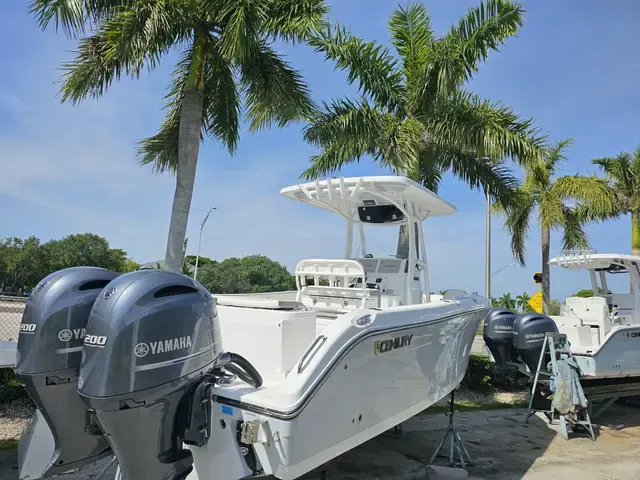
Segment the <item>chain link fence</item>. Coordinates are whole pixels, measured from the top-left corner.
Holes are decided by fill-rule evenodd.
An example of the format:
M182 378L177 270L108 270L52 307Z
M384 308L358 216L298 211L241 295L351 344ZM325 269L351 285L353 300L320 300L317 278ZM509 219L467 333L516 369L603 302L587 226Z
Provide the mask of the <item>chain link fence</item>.
M18 341L19 329L23 313L27 299L27 297L9 296L0 295L0 340Z

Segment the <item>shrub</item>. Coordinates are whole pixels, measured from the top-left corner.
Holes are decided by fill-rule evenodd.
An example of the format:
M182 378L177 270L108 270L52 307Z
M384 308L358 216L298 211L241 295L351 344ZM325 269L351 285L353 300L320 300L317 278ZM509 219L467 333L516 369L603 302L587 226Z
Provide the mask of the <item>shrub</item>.
M18 379L16 378L14 370L9 368L0 369L0 403L2 403L21 398L27 398L28 394Z
M517 373L509 374L494 371L494 364L490 361L489 357L484 355L473 354L470 356L469 363L465 376L462 381L461 385L471 390L486 392L497 389L509 391L516 391L521 390L526 383L526 379Z

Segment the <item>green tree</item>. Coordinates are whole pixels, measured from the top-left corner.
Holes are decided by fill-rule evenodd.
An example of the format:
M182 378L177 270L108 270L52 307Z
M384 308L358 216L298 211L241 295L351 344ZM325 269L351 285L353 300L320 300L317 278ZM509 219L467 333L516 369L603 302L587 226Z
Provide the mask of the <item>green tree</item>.
M504 293L498 300L499 303L502 307L510 309L516 309L516 300L515 300L511 297L510 293Z
M115 271L124 271L131 266L127 264L128 260L124 251L120 249L111 249L108 242L105 238L95 234L87 233L69 235L59 240L54 240L46 243L45 246L49 259L49 270L52 272L66 268L77 266L94 266L109 269Z
M526 292L525 292L520 295L517 296L515 300L516 302L517 307L521 309L523 312L528 310L527 309L529 300L530 302L531 296Z
M593 297L593 290L590 288L586 289L582 289L573 294L572 296L586 298ZM602 288L598 288L598 292L600 295L604 295L605 293L603 289Z
M48 256L44 247L38 238L32 236L25 239L15 238L5 239L0 245L0 291L5 290L16 292L32 288L38 283L40 279L48 274L49 267Z
M600 167L606 176L603 180L595 176L585 177L576 176L571 179L576 189L584 189L596 184L602 190L602 200L598 205L582 204L583 215L586 220L605 220L619 217L630 213L631 219L631 248L633 255L640 256L640 146L635 152L631 153L624 152L612 158L607 157L595 159L591 162Z
M552 229L562 229L563 233L562 245L564 249L585 248L589 246L583 227L583 221L586 217L585 212L587 208L602 211L602 206L608 202L603 196L606 187L597 179L583 179L579 182L572 176L554 178L560 164L565 159L564 152L573 140L567 139L552 145L545 145L543 158L526 166L524 182L515 194L508 207L496 203L496 210L506 212L505 226L511 235L511 247L515 259L524 266L526 251L525 244L531 219L537 209L535 217L541 229L542 251L542 278L543 312L549 315L550 307L550 274L549 269L550 233ZM577 209L570 208L564 201L574 200L583 205Z
M463 87L487 57L490 50L497 50L508 37L515 35L523 20L521 5L501 0L489 0L468 11L445 36L437 38L432 29L430 16L423 4L414 3L399 7L391 15L389 26L395 56L382 45L357 38L338 25L325 28L309 42L329 60L336 61L336 68L347 70L349 83L358 82L360 98L334 100L315 113L304 132L304 140L321 149L302 176L311 179L327 175L366 155L372 156L380 165L406 175L436 192L445 172L449 171L474 188L480 187L506 204L518 182L499 161L509 158L522 163L538 157L542 141L531 120L521 120L511 109L465 91ZM405 230L401 235L398 254L405 257L408 244Z
M281 126L307 115L312 107L308 89L298 72L290 67L273 48L273 40L303 41L311 30L320 27L327 9L323 0L136 0L32 0L31 7L41 27L46 28L52 20L74 37L89 28L94 34L80 40L75 60L65 64L61 99L76 104L88 97L99 98L113 81L124 75L138 77L144 68L154 69L166 54L178 48L181 52L169 90L166 118L157 134L141 142L138 156L143 164L153 163L157 171L169 170L176 174L176 184L167 244L165 269L178 272L181 268L183 247L194 185L200 143L204 137L214 138L233 154L239 138L240 112L245 111L251 132L269 126L274 122Z
M241 258L228 258L221 262L212 261L205 263L201 268L199 263L198 280L210 291L215 294L253 293L291 290L295 289L295 283L293 277L283 265L264 256L258 255L254 255Z

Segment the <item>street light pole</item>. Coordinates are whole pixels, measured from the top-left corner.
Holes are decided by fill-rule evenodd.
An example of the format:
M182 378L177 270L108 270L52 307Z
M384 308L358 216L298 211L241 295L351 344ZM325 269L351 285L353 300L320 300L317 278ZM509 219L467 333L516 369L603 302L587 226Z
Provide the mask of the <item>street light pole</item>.
M212 211L217 209L214 205L209 211L202 222L200 232L197 253L193 279L196 280L197 278L198 267L200 250L202 237L203 229Z
M487 192L486 197L486 229L485 252L485 298L491 299L491 227L491 203L489 194Z

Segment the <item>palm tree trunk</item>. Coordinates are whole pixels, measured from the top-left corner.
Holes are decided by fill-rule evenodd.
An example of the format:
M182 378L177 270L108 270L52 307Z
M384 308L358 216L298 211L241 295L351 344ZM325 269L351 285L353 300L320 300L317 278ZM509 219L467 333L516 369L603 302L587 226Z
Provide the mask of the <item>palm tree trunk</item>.
M549 267L550 243L550 228L543 226L541 230L542 232L541 238L542 250L542 284L543 306L543 313L548 316L550 312L550 286Z
M640 211L636 211L631 213L632 223L632 254L635 256L640 256Z
M178 162L176 176L176 185L167 244L164 269L173 272L180 272L182 268L183 256L183 249L195 180L201 135L201 128L203 112L203 79L205 39L196 32L195 36L189 76L185 90L179 128L178 151Z

